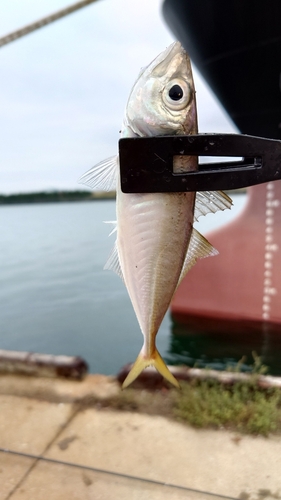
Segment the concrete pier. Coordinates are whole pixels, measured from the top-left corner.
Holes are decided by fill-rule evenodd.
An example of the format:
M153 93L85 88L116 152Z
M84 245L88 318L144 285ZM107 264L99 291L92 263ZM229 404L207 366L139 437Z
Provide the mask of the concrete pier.
M89 375L82 382L65 380L14 375L0 375L0 500L66 500L94 499L117 500L164 500L233 498L242 500L281 499L281 435L275 435L267 438L246 436L224 430L198 430L163 417L104 408L101 401L119 394L120 387L115 378L101 375ZM96 401L94 405L84 405L87 399Z

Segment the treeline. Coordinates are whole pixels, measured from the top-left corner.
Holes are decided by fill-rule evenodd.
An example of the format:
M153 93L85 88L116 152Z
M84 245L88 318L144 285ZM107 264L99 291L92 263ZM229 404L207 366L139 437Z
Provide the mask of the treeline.
M62 202L75 201L90 201L100 199L111 199L115 198L115 192L93 192L77 190L78 191L61 191L41 192L37 192L13 194L8 195L0 194L0 204L9 204L32 203Z

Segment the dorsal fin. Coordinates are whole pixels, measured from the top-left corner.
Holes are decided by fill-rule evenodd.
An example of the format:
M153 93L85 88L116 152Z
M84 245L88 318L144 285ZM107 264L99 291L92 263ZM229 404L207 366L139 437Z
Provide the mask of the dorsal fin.
M182 271L179 278L178 285L179 285L184 277L191 268L196 263L198 259L217 255L219 252L209 243L207 239L203 236L194 228L193 228L187 252L183 266Z
M230 197L221 191L207 191L203 192L197 192L196 194L194 215L194 219L197 221L200 216L205 215L209 213L214 213L220 210L230 209L232 205L232 201Z

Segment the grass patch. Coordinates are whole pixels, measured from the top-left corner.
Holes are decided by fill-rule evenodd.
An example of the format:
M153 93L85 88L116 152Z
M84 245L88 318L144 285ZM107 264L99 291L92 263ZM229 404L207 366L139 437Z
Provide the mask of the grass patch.
M281 391L277 388L271 388L263 389L257 385L257 376L265 374L268 370L256 352L252 352L253 362L251 369L252 375L248 382L237 382L230 385L225 385L218 381L210 379L202 380L194 380L188 383L181 383L182 390L177 399L174 413L179 419L197 427L212 427L219 428L224 427L247 433L267 435L271 432L281 431ZM243 356L235 367L230 367L228 371L241 372L241 367L245 360Z
M249 433L267 435L271 432L277 431L281 429L281 391L275 388L265 389L258 388L254 378L251 383L236 383L230 386L226 386L216 381L209 380L199 381L194 381L187 383L181 383L182 389L177 399L174 411L176 417L196 427L213 427L218 428L225 427L236 430Z

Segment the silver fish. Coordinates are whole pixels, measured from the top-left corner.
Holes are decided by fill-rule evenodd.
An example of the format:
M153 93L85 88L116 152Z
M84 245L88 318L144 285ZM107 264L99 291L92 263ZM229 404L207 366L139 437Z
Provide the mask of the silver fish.
M222 192L184 193L124 194L120 188L119 168L118 157L114 156L100 163L82 176L80 181L96 189L110 190L116 187L117 235L116 244L104 268L113 270L124 280L144 338L143 346L131 370L123 384L125 388L134 381L144 368L153 366L170 382L178 388L178 382L170 372L155 345L155 338L174 293L182 279L199 258L216 255L218 253L204 237L193 228L193 221L201 215L231 207L231 199ZM174 42L145 68L140 73L131 91L125 112L122 130L122 137L136 137L177 134L197 134L197 118L195 92L190 61L187 54L179 42ZM177 156L174 162L174 172L181 172L198 169L197 157Z

